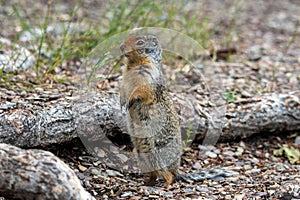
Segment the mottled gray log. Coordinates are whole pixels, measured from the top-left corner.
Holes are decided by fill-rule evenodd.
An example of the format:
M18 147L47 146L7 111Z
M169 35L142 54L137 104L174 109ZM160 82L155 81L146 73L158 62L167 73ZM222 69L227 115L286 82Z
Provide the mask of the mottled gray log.
M97 140L102 139L107 136L120 138L119 134L126 134L126 130L125 123L123 119L123 113L120 109L118 94L97 93L68 103L64 102L54 105L46 107L41 107L29 104L23 105L5 112L0 115L0 142L23 147L46 146L50 144L67 142L76 137L86 137L90 140ZM213 144L219 139L224 140L231 140L235 138L243 138L248 137L254 134L263 133L300 130L300 109L299 92L292 94L274 94L240 100L233 103L222 106L209 108L205 106L200 106L201 102L197 102L192 96L175 94L173 98L175 106L179 113L183 137L187 137L186 132L192 133L190 137L195 137L199 140L205 138L206 142Z
M253 98L245 99L229 104L226 108L226 113L223 119L223 123L221 139L224 140L231 140L237 138L244 138L249 137L255 134L261 134L280 133L300 130L300 92L295 92L292 94L269 94L262 96Z
M85 191L81 185L79 180L74 172L63 162L51 153L46 151L33 149L29 150L24 150L17 147L5 144L0 144L0 196L10 199L39 200L90 200L95 199L86 191Z
M27 147L42 146L69 141L77 137L91 141L105 141L106 136L115 142L125 144L130 141L121 135L126 135L126 129L123 117L124 113L120 110L118 94L97 93L74 100L70 103L62 102L56 105L48 106L39 106L32 104L22 105L0 114L0 143L5 143ZM299 93L291 94L275 94L240 100L227 105L211 106L204 106L192 96L173 94L173 99L180 118L183 137L188 141L196 137L197 141L204 139L205 144L215 144L219 139L226 140L249 137L253 134L300 130L300 106ZM8 198L31 199L88 199L92 198L81 186L75 174L61 161L51 153L39 150L24 150L5 144L0 144L0 195Z

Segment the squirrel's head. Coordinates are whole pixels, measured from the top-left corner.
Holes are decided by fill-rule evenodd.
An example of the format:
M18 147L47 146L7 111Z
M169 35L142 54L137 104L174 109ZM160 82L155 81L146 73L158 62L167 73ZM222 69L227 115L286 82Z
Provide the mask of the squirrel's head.
M125 57L130 61L137 61L137 59L148 59L153 63L160 63L160 62L162 58L162 51L159 43L158 40L155 35L147 34L145 35L132 35L128 37L120 47L121 50Z

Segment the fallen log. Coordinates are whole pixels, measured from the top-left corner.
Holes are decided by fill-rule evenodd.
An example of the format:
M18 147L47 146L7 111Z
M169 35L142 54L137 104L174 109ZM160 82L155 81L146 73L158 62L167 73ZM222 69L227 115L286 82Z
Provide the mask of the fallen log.
M62 161L51 153L46 151L34 149L24 150L17 147L5 144L0 144L0 196L9 199L24 199L29 200L33 199L54 200L90 200L94 199L81 185L79 180L74 172Z
M126 135L126 128L123 116L125 112L120 110L119 97L117 94L98 93L88 97L82 98L72 102L62 102L52 106L42 107L31 104L18 106L5 112L0 115L0 143L6 143L21 147L27 147L46 146L51 144L67 142L77 137L84 137L95 141L107 137L116 143L121 145L130 141ZM183 138L190 137L187 139L200 141L204 139L205 143L215 144L218 139L225 140L230 140L248 137L254 134L300 130L300 96L298 91L291 94L270 94L241 100L225 105L211 108L202 106L192 96L176 94L172 95L176 108L179 113Z
M40 150L23 150L7 144L26 147L46 146L56 143L63 143L77 137L91 141L105 141L109 140L120 146L130 142L123 119L123 113L120 109L117 94L98 93L87 98L83 98L69 103L62 102L56 105L45 108L31 104L26 106L22 105L0 114L0 142L5 144L0 144L0 196L18 199L93 199L90 195L84 190L75 174L70 168L51 153ZM254 134L265 132L293 131L300 130L300 108L299 93L292 94L275 94L240 100L225 106L221 106L210 109L201 105L191 96L173 95L173 99L180 116L182 133L187 141L193 136L197 140L203 140L207 144L214 144L218 139L225 140L248 137ZM132 161L129 154L112 151L109 146L106 151L104 146L104 154L111 159L105 163L122 171L125 164Z

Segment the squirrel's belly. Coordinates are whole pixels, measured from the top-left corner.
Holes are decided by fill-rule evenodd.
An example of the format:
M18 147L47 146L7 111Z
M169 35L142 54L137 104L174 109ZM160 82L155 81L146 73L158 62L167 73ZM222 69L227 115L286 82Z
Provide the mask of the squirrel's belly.
M137 153L144 153L146 157L151 155L153 162L155 162L154 166L161 168L164 167L173 166L174 164L179 162L181 154L182 147L181 142L181 136L179 128L177 116L176 112L170 111L170 106L166 106L165 104L157 103L159 104L152 105L148 107L146 120L141 120L142 123L138 124L129 119L128 122L129 129L129 133L131 136L134 147Z

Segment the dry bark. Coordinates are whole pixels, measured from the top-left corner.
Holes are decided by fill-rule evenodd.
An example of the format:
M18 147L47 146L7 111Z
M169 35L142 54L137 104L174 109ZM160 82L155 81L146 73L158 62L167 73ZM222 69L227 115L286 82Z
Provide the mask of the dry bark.
M0 143L6 143L24 147L45 146L55 143L60 143L68 141L79 136L82 140L97 141L105 141L106 137L119 145L128 144L130 140L126 133L125 123L122 118L124 113L120 110L118 94L111 94L99 93L75 101L71 103L63 103L45 108L31 104L10 110L0 115ZM239 137L248 137L256 133L300 130L300 106L299 93L292 94L275 94L237 101L228 105L210 108L201 105L193 97L177 94L172 96L180 116L182 132L185 137L187 132L193 132L196 136L197 141L204 139L204 143L215 144L218 139L229 140ZM41 150L24 150L5 144L0 144L0 195L10 198L29 199L88 199L92 198L82 187L75 174L61 161L52 154Z
M255 98L242 100L229 105L226 112L225 118L226 122L224 125L222 132L224 139L231 139L235 137L240 137L245 138L257 133L263 133L286 132L300 130L300 92L292 94L294 95L279 94L275 94L267 95Z
M98 93L85 98L80 99L71 103L62 102L62 103L44 108L33 105L27 105L5 112L0 115L0 143L5 143L23 147L46 146L52 144L65 142L77 137L87 137L91 140L101 140L106 136L118 143L127 143L125 122L123 120L123 113L120 109L119 102L119 98L117 94ZM293 94L272 94L238 101L224 106L210 108L200 105L192 96L176 94L172 96L180 116L181 125L183 136L188 131L194 134L198 140L205 138L207 143L215 143L220 136L220 140L231 140L237 138L241 138L248 137L254 134L266 132L276 132L300 130L300 108L299 93L294 92Z
M46 151L33 149L29 150L25 150L6 144L0 144L0 196L10 199L24 199L28 200L32 199L55 200L77 200L89 200L94 199L89 193L85 191L75 173L64 163L58 158L51 153Z

